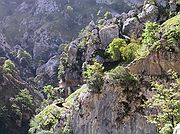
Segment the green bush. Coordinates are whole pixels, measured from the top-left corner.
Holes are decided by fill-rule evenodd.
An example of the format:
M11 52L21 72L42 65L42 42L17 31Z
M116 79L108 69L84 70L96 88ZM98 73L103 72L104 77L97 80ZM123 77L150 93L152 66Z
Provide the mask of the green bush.
M14 72L15 70L15 64L9 59L5 61L3 65L3 71L6 73L10 73L10 74Z
M137 79L132 75L131 75L127 69L121 66L117 66L116 68L111 70L108 72L107 73L108 78L114 81L115 82L117 82L128 86L133 85L135 85L137 83Z
M87 79L87 83L89 87L89 89L93 92L99 92L101 90L103 83L104 69L103 65L95 61L93 65L87 65L87 70L83 72L84 79L85 78Z
M123 47L127 46L127 45L124 39L119 38L115 38L108 46L106 50L106 54L107 52L113 60L116 61L120 60L122 58L121 55L120 48Z
M131 42L127 45L125 47L125 45L120 48L121 55L124 61L128 62L132 61L139 56L138 51L141 47L141 45L139 41L141 40L138 39L134 40L136 39L131 39Z
M55 104L51 104L53 105L50 105L46 107L38 114L32 119L31 119L29 132L30 134L34 134L36 132L41 132L43 130L53 132L53 131L55 127L58 123L58 119L59 120L61 116L61 112L63 112L61 108L57 107Z
M180 15L176 15L176 16L168 20L164 23L162 25L163 39L164 37L167 41L166 47L168 48L176 46L178 46L180 41Z
M145 104L146 107L149 108L155 109L159 109L160 112L152 114L148 116L147 117L148 121L156 125L160 132L165 131L165 130L170 131L170 128L165 126L166 124L170 124L172 127L173 129L180 121L180 99L179 101L180 93L180 79L176 73L172 71L170 71L170 75L168 78L170 83L168 83L162 84L157 81L153 82L152 85L153 88L152 88L155 93Z
M107 12L104 14L104 18L107 19L111 19L112 17L112 13L111 12Z
M30 117L34 112L35 108L34 107L33 99L28 90L26 89L23 90L21 90L15 97L10 99L9 102L4 105L0 107L0 133L3 130L4 133L12 133L12 130L15 128L19 134L22 134L27 133L28 126L29 125L25 124L22 126L17 128L17 126L12 124L17 124L17 121L20 121L22 124L22 121L26 121L24 122L28 123L27 119L22 115L25 113L29 114Z
M27 51L23 50L19 50L17 56L17 57L21 59L21 58L25 58L28 62L31 62L32 58L32 57Z
M179 5L180 5L180 0L176 0L176 4Z
M55 92L55 89L52 87L54 86L48 85L43 87L44 91L44 92L47 96L47 100L55 100L55 94L54 96Z
M146 22L145 24L145 28L143 33L142 35L143 39L142 42L145 47L146 45L147 50L148 49L152 46L153 46L153 44L159 40L158 35L160 31L160 27L157 23L153 22Z
M21 90L18 94L18 95L15 96L15 102L18 104L25 105L30 108L33 108L34 107L33 102L33 97L32 97L27 89L25 89Z
M172 134L173 132L173 128L171 124L165 124L165 126L161 129L159 133L162 134Z

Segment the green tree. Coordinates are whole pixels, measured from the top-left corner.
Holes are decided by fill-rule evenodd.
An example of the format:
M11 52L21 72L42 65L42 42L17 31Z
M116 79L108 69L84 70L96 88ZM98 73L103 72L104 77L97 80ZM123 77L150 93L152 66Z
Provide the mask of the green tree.
M145 47L150 48L152 45L153 47L153 44L159 40L158 37L158 36L160 29L158 24L154 22L146 22L145 24L145 28L143 34L142 33L143 41L142 42L144 46L147 46Z
M31 62L32 58L32 57L27 51L23 50L19 50L18 53L17 57L21 59L21 58L25 58L28 62Z
M4 72L9 73L13 73L15 69L15 64L9 59L5 61L3 65L3 68Z
M95 61L93 65L87 65L87 70L83 72L84 78L87 78L87 83L89 87L92 92L98 92L100 91L103 84L104 69L103 65Z
M124 47L127 46L127 45L124 39L119 38L115 38L108 46L108 49L107 47L106 51L114 61L117 61L121 59L121 55L120 48L124 46Z
M123 59L123 60L128 62L132 61L139 56L138 51L141 47L142 46L140 42L140 39L134 39L132 38L130 43L128 45L124 45L120 48L120 52Z
M54 100L54 90L53 86L49 85L45 86L44 87L44 92L47 96L47 100Z
M153 82L152 84L153 88L152 88L155 92L155 94L145 103L147 108L159 109L158 110L159 112L155 114L150 114L152 115L147 116L148 121L155 124L158 128L160 133L164 134L167 132L171 131L171 127L174 128L180 121L180 99L179 101L180 95L180 79L175 72L171 71L169 80L170 79L171 82L170 83L165 85L158 82Z
M0 107L0 133L3 129L3 133L12 133L12 129L16 128L17 122L18 120L21 124L23 122L21 121L26 121L27 124L28 122L26 116L24 119L23 113L26 113L30 115L31 117L34 112L35 108L34 106L33 99L28 90L26 89L22 89L24 90L20 90L20 91L15 97L10 99L6 104ZM19 128L18 126L17 129L17 130L19 134L23 134L27 132L28 126L29 125L25 124ZM13 126L11 125L14 124Z
M18 94L18 95L15 96L15 103L17 103L17 105L22 105L20 106L25 105L28 106L26 107L33 108L34 107L33 103L33 99L32 95L30 95L29 91L26 89L21 90Z

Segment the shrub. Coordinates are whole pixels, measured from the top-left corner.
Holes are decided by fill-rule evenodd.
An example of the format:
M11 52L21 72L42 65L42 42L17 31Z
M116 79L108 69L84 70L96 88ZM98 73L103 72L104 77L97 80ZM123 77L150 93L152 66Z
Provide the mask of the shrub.
M104 15L105 19L111 19L112 17L112 16L111 12L106 12Z
M179 5L180 5L180 0L176 0L176 4Z
M180 39L180 15L176 15L176 16L168 20L164 23L162 24L163 28L162 27L163 36L167 41L168 44L165 46L168 48L179 45Z
M107 74L107 76L115 82L117 82L128 86L133 85L135 85L137 83L137 79L132 75L131 75L127 69L121 66L118 66L114 69L110 70Z
M27 89L24 89L22 90L18 93L19 94L15 96L15 101L16 103L21 105L25 105L30 108L33 108L34 107L33 102L33 97L32 97Z
M145 105L147 108L160 109L157 111L159 111L158 113L147 116L148 121L156 125L158 128L160 132L167 130L169 131L171 129L167 128L163 128L166 127L165 124L170 124L172 127L173 129L180 121L180 99L179 101L180 93L180 79L176 73L172 71L169 73L171 74L169 77L170 83L162 84L158 82L153 82L152 84L153 88L152 88L155 92L155 93L145 104Z
M143 34L142 33L143 41L142 42L144 46L146 46L147 49L151 47L152 45L153 47L153 44L159 40L158 37L159 32L160 30L159 25L154 22L146 22L145 24L145 28Z
M161 129L159 133L162 134L172 134L173 132L173 128L171 124L165 124L165 126Z
M55 91L53 87L54 86L48 85L43 87L44 91L44 92L47 96L47 100L54 100L54 91Z
M107 47L106 51L114 61L117 61L121 59L121 54L120 49L122 46L126 47L124 46L128 46L127 45L124 39L119 38L115 38L108 46L108 49Z
M95 61L93 65L87 65L87 70L83 72L84 77L87 78L87 83L89 87L89 89L93 92L99 92L101 89L103 84L103 80L104 72L103 73L104 68L103 65Z
M121 55L124 61L128 62L132 61L136 58L137 58L139 54L138 55L138 51L141 47L141 45L139 41L141 40L138 39L134 40L136 39L131 39L131 43L129 43L129 44L125 46L125 45L120 48Z
M59 119L60 119L62 110L54 104L53 104L51 105L50 105L45 108L38 114L32 119L31 119L29 132L30 134L34 134L36 132L41 132L43 130L53 132L53 130L57 124Z
M28 122L27 118L23 116L23 113L26 113L30 115L30 117L33 113L35 109L34 110L33 99L31 95L30 95L28 90L26 89L22 90L14 97L16 98L11 98L8 103L5 104L7 105L1 105L0 110L0 125L1 123L0 129L0 133L3 128L3 131L5 134L7 130L8 132L6 133L11 133L14 128L16 129L16 127L18 130L18 131L20 134L27 133L28 126ZM24 124L19 129L19 127L17 128L17 122L17 121L19 121ZM16 124L16 125L11 126L13 125L11 124ZM21 122L24 121L26 122Z
M13 73L15 69L15 64L9 59L5 61L3 65L3 71L7 73Z
M29 63L32 59L32 57L27 51L23 50L19 50L18 53L17 57L21 59L21 58L25 58Z

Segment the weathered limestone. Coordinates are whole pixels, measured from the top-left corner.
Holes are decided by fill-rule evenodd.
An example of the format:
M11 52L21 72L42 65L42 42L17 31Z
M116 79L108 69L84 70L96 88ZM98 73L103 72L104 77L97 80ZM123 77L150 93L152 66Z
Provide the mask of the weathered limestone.
M101 29L99 33L101 42L103 44L104 48L110 43L111 43L114 38L118 38L119 36L119 30L118 25L112 25Z
M135 74L152 75L150 76L157 75L161 75L166 74L168 70L172 69L178 73L179 75L180 73L180 53L175 53L161 50L160 52L154 52L152 53L148 56L139 60L135 61L128 66L128 67L130 71L131 72Z

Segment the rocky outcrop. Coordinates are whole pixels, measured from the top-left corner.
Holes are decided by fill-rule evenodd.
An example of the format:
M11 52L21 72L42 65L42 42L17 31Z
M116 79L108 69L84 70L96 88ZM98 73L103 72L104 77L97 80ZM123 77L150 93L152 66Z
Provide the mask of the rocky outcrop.
M58 6L55 0L37 0L36 4L35 5L36 9L34 13L34 15L42 14L47 15L52 13L58 10Z
M59 64L59 56L55 56L51 57L48 61L48 62L41 66L37 68L36 73L36 75L42 74L46 74L50 77L51 77L56 74L57 68Z
M57 74L58 67L59 63L59 56L55 56L51 57L48 61L48 62L37 68L36 73L35 82L37 83L37 87L40 88L41 88L47 84L47 83L50 84L54 85L58 83Z
M156 22L158 20L159 12L158 7L154 5L148 4L147 4L143 7L143 11L138 15L138 17L141 23L143 22L144 23L149 21L152 22Z
M68 59L69 57L68 61L70 64L74 64L76 60L77 56L78 48L76 44L72 42L69 47L68 50Z
M103 44L104 48L106 48L106 46L110 43L111 43L114 38L118 38L119 36L119 30L118 25L112 25L101 29L99 32L100 39L102 44Z
M163 75L167 74L168 70L172 69L178 73L179 75L180 73L180 67L179 69L180 63L180 55L179 51L177 52L170 52L163 50L159 51L157 51L153 52L146 57L139 60L135 61L128 66L128 69L134 74L138 74L154 76L157 75Z
M123 34L130 36L133 34L137 34L137 36L141 34L143 28L143 24L139 22L137 18L135 17L131 18L126 19L126 21L124 22L122 30Z
M141 113L141 107L140 109L141 100L143 96L140 92L140 90L132 89L131 91L120 86L116 85L112 83L107 83L109 84L105 84L103 89L102 90L101 94L97 94L85 93L81 94L78 98L79 106L80 109L78 111L74 111L73 116L73 123L72 121L73 127L73 133L76 134L111 134L109 133L116 134L132 134L136 133L141 134L157 134L156 129L153 125L146 123L145 119Z

